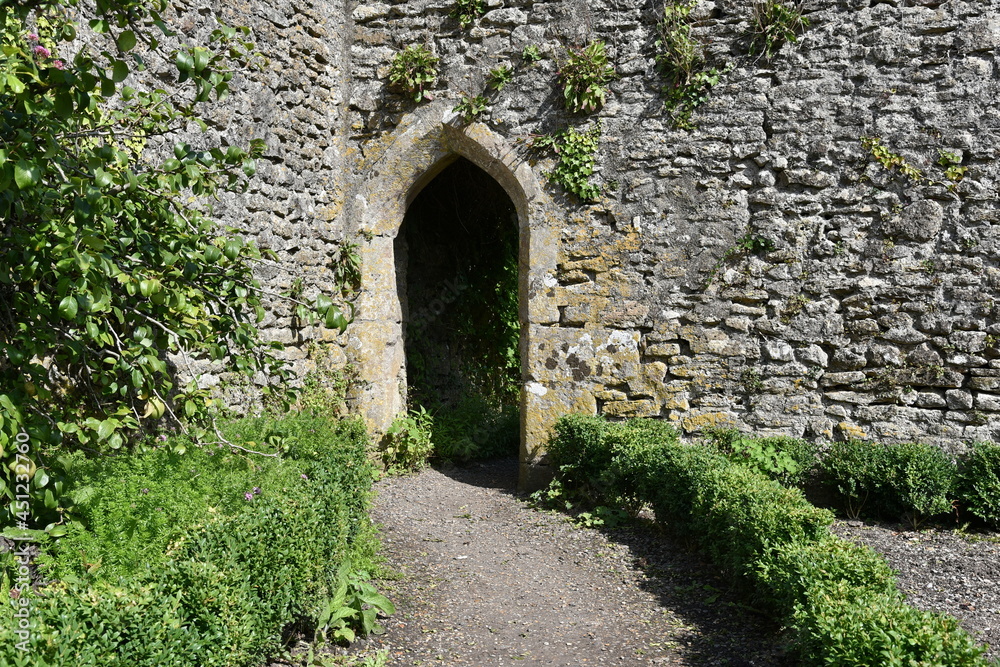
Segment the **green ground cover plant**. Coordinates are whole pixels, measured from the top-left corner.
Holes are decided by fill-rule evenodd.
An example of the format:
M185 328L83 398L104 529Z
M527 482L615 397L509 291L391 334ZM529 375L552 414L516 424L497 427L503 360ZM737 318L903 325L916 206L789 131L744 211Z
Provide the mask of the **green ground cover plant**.
M986 665L982 648L949 617L908 608L896 590L893 574L883 559L869 549L839 540L827 528L834 515L811 505L799 490L786 488L757 469L706 446L681 444L673 427L653 420L610 423L599 417L571 415L558 420L549 450L557 471L559 494L578 493L596 503L614 506L624 499L651 504L659 524L690 538L737 583L754 596L755 605L774 611L792 631L795 651L804 665Z
M380 450L383 463L390 474L398 474L416 471L426 466L433 451L432 432L434 417L424 407L420 406L396 417L384 437Z
M269 254L209 218L206 198L245 190L265 147L261 138L227 146L205 135L189 143L176 140L175 132L207 128L204 107L227 98L233 78L263 66L249 29L222 24L196 40L173 32L161 15L167 4L158 0L124 0L81 7L69 0L0 3L0 108L3 112L0 152L0 387L0 525L14 525L15 471L19 462L32 482L27 503L39 526L59 533L68 503L63 454L82 448L105 453L126 449L167 418L193 432L207 428L217 406L198 380L177 381L166 355L229 363L235 373L266 378L262 391L281 403L291 403L287 370L273 345L261 340L258 324L264 319L264 291L253 271ZM350 312L338 293L291 299L330 328L346 328ZM18 461L11 443L19 436L30 438L32 449ZM77 35L84 20L90 34L86 41Z
M179 443L197 450L177 459L177 441L158 442L145 450L97 461L81 461L77 511L79 527L59 542L46 544L38 567L52 582L30 593L35 630L24 653L16 649L14 608L7 604L2 611L0 665L208 667L254 665L282 648L283 633L298 623L310 624L328 611L344 582L343 564L350 563L352 581L361 582L375 566L376 539L367 514L374 471L368 459L368 438L360 420L333 422L324 418L295 416L235 421L224 426L223 448ZM356 632L374 629L370 609L389 609L358 582L354 597L340 601L356 610L362 598ZM15 563L10 553L3 557L2 595L9 599ZM355 617L338 608L330 614L346 620ZM267 455L248 454L244 449L255 449Z

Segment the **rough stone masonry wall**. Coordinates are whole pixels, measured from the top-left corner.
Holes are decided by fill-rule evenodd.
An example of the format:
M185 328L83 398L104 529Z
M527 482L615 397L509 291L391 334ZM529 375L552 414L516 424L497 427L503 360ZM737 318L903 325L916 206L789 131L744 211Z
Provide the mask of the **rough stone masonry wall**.
M356 322L344 337L316 328L293 329L289 311L279 304L266 322L270 335L292 345L288 355L307 371L307 341L326 340L336 363L354 362L362 375L352 403L379 430L403 407L405 373L402 319L416 307L397 294L392 244L408 200L455 153L490 171L512 195L522 223L522 301L526 470L540 462L547 426L567 410L598 411L613 417L659 416L691 432L719 424L819 439L856 437L931 441L952 449L971 439L1000 439L1000 329L997 319L1000 125L1000 0L805 0L808 31L769 62L746 57L749 3L733 0L700 1L695 12L711 65L733 65L694 116L696 131L674 129L662 103L653 42L663 3L632 0L487 0L488 12L465 31L450 16L452 0L328 4L301 0L225 7L253 25L273 64L235 99L226 133L267 138L267 162L250 194L224 202L223 213L284 259L262 276L274 289L287 289L297 272L321 287L329 283L329 260L342 240L359 241L367 268ZM605 197L597 204L581 204L544 182L553 159L529 152L525 139L569 126L587 126L598 117L604 126L598 158ZM605 107L592 118L568 115L561 107L555 72L568 47L593 39L604 40L618 73ZM434 102L416 105L387 88L386 75L393 53L412 43L428 44L442 60ZM488 70L503 64L515 66L515 81L492 97L488 114L469 127L450 111L463 94L480 94ZM916 184L874 162L859 141L873 135L940 183ZM938 150L957 154L969 171L953 192L943 185ZM527 68L518 56L526 45L536 45L547 58Z

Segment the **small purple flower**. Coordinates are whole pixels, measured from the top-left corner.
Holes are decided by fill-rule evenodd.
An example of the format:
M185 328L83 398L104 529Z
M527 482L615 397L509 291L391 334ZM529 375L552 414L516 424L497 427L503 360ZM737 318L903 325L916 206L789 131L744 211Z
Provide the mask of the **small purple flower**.
M303 480L307 480L309 479L307 475L303 473L303 474L300 475Z
M33 49L33 53L38 56L45 58L49 58L51 56L51 52L45 47L40 45L36 45Z
M37 34L32 32L33 33L28 33L27 38L28 42L38 42L39 38Z
M258 495L262 493L262 491L260 487L254 487L252 490L252 491L254 495Z
M143 488L142 490L141 488L141 493L144 495L149 493L149 489L147 488Z
M62 70L65 68L64 62L59 59L55 59L51 64L55 69Z
M167 440L168 438L169 437L165 434L159 434L161 435L157 436L157 439L162 442Z
M244 496L245 500L249 501L253 499L253 494L249 492L248 492L244 494Z

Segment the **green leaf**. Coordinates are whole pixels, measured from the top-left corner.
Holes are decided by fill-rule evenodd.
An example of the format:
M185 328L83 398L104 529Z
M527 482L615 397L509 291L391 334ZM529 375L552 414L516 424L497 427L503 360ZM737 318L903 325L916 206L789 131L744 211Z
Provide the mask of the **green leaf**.
M109 186L114 182L111 174L103 169L99 167L95 169L94 178L96 185L101 188L105 188Z
M179 71L183 73L188 73L194 68L194 62L190 53L185 51L178 51L175 57L175 64Z
M128 30L123 32L119 35L117 43L120 50L124 52L131 51L136 45L136 37L133 31Z
M204 48L200 47L196 47L194 50L194 56L193 65L196 72L201 73L209 64L211 57L211 52Z
M116 60L113 65L112 80L116 83L123 81L129 75L129 67L123 60Z
M324 323L327 328L335 328L343 331L347 328L348 323L342 312L336 308L332 307L327 310L324 320Z
M76 317L78 310L78 306L76 298L73 296L65 296L60 303L58 309L60 316L70 321Z
M67 525L54 525L46 528L46 532L52 537L56 538L65 536L68 531Z
M42 170L40 165L33 163L29 163L20 159L14 167L14 179L19 189L26 189L38 184L41 179Z
M57 116L61 118L66 118L73 114L74 106L72 97L67 91L59 91L54 98L54 110Z
M223 252L228 259L234 260L238 257L243 244L242 239L237 238L226 241Z
M7 85L11 90L14 94L18 95L24 92L25 88L24 84L12 73L9 73L6 78Z
M110 419L111 418L101 421L97 429L97 436L99 440L106 440L114 433L119 424L118 420Z
M204 251L204 258L207 263L214 264L220 260L222 256L222 251L217 247L213 245L208 245Z

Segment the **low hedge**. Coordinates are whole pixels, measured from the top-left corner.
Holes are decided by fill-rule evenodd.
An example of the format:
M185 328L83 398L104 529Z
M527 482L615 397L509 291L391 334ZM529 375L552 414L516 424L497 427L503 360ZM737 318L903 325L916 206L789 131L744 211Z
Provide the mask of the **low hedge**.
M984 650L949 617L918 611L907 606L896 589L894 575L882 558L867 548L842 541L827 530L833 514L811 505L798 489L787 489L763 474L706 447L680 444L676 433L665 423L639 420L612 424L598 417L571 415L558 421L549 449L561 483L567 488L585 493L595 502L616 503L624 498L653 505L657 521L694 538L703 550L729 574L755 592L759 604L777 612L794 632L801 660L808 665L923 665L952 666L985 665Z
M242 510L214 519L208 516L194 532L172 545L170 557L139 574L101 579L70 576L32 593L32 638L27 651L18 650L12 606L5 604L0 632L0 666L241 667L258 664L281 646L282 632L294 623L317 615L321 603L334 591L338 566L347 560L370 562L377 547L368 515L373 470L367 458L367 435L360 421L339 422L301 417L282 421L282 436L291 447L290 458L281 462L298 474L286 477L284 484L246 499Z

